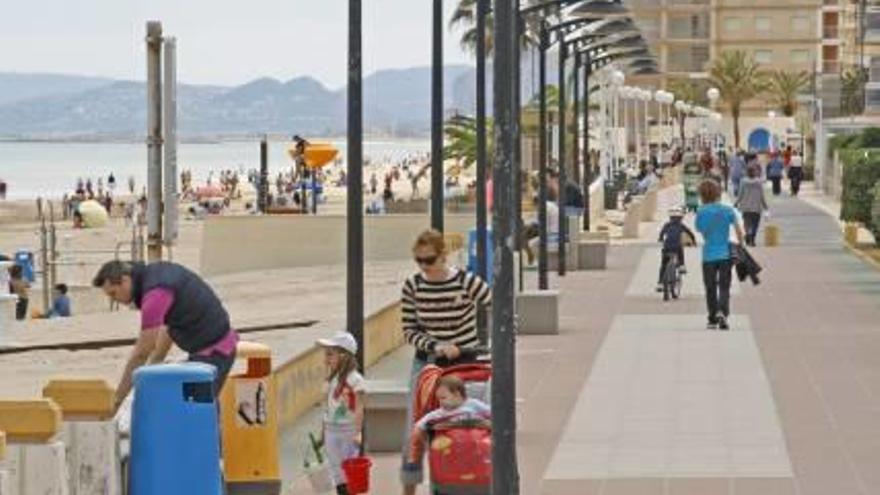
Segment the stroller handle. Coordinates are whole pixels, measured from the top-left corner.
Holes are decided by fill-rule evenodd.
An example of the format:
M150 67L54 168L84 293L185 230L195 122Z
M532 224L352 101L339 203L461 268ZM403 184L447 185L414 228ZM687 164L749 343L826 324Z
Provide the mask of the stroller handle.
M482 362L488 362L488 358L491 350L486 346L476 346L478 347L460 348L460 356L455 359L448 359L444 357L434 357L433 363L441 368L445 368L457 365L466 364L472 364Z

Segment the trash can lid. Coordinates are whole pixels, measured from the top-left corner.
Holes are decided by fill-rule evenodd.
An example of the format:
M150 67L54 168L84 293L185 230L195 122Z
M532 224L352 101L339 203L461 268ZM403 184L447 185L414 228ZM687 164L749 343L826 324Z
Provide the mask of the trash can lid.
M143 366L137 369L134 374L134 378L136 382L144 380L165 379L176 381L213 381L216 374L216 368L208 364L186 362L188 363L180 363L166 364Z

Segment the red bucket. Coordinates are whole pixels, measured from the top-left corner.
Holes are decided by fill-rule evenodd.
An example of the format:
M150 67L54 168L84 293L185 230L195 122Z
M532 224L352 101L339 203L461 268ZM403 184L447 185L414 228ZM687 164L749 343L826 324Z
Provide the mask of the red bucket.
M366 457L356 457L343 461L342 466L346 479L348 492L352 495L359 494L364 494L369 492L369 488L370 470L372 463L370 459Z

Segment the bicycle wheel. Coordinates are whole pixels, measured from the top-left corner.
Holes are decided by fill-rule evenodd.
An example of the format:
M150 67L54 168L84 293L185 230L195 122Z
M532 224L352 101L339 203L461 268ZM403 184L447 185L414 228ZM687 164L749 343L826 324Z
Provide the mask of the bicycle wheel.
M677 268L675 271L675 281L672 286L671 295L673 299L677 299L680 297L682 288L683 278L679 270Z
M676 282L676 261L673 259L668 262L664 271L663 284L663 300L668 301L673 296Z

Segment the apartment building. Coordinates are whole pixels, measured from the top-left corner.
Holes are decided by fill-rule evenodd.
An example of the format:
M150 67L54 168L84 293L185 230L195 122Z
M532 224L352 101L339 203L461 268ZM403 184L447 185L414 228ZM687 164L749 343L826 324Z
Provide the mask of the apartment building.
M823 3L830 0L624 0L658 58L661 74L652 82L664 85L672 78L700 79L708 77L707 71L713 57L727 50L743 50L752 54L757 62L769 70L804 71L820 74L825 71L839 75L840 43L838 28L824 28ZM766 114L767 104L757 99L744 107L745 114Z
M824 22L831 26L836 23L839 27L842 46L840 58L842 72L855 70L863 66L868 68L868 81L865 93L866 112L876 114L880 113L880 0L824 0L823 9Z

